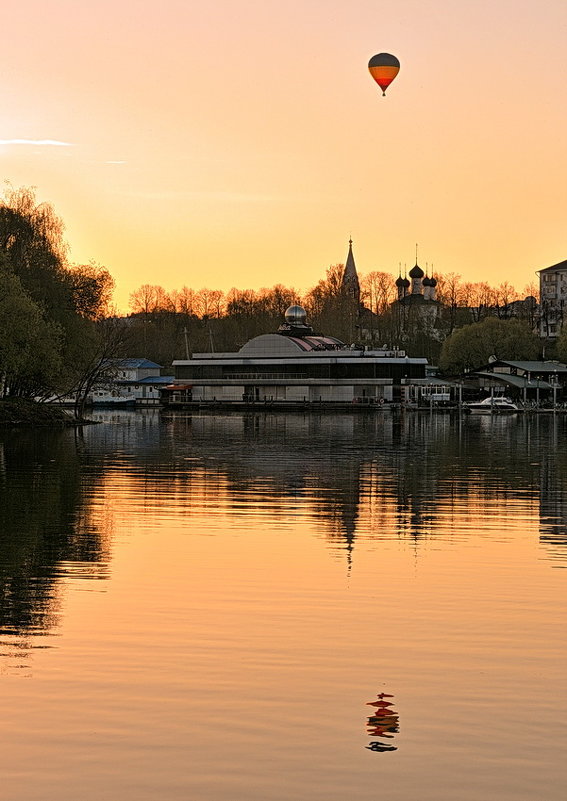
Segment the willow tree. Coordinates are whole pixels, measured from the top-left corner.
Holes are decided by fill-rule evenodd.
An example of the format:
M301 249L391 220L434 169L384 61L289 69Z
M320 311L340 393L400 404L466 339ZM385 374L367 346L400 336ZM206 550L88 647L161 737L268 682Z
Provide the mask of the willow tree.
M26 293L18 277L14 275L7 265L5 257L0 252L0 396L12 395L34 398L50 391L56 385L62 369L61 351L62 331L59 325L45 318L42 308Z
M4 288L3 303L4 344L0 356L3 395L34 397L39 399L71 391L80 382L82 373L91 370L93 348L102 350L97 325L108 312L114 282L107 270L94 264L73 266L67 262L67 247L63 239L64 225L49 203L37 203L33 190L26 188L15 190L9 187L0 203L0 269Z

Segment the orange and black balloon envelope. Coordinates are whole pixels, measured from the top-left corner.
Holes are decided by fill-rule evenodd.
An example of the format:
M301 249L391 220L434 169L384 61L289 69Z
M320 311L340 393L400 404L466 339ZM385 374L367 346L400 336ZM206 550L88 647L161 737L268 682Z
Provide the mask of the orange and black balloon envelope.
M388 87L398 74L400 67L400 61L394 56L387 53L380 53L372 57L369 62L368 67L371 75L382 90L383 96Z

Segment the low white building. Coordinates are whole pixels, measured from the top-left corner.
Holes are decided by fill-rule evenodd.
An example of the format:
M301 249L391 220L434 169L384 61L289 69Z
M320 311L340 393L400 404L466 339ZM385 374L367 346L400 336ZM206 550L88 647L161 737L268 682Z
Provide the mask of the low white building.
M420 384L425 384L426 358L408 358L403 352L385 349L373 350L347 345L332 336L316 335L306 323L306 313L300 306L292 306L286 313L286 320L276 333L256 336L235 353L196 353L189 359L173 361L175 380L163 393L164 402L170 406L213 405L267 405L283 408L304 407L327 408L372 406L387 403L403 403L417 400Z
M161 366L152 361L142 358L127 358L114 360L109 366L108 377L92 390L89 400L92 404L100 406L127 405L135 406L156 405L160 404L160 393L162 388L172 382L173 376L161 376Z

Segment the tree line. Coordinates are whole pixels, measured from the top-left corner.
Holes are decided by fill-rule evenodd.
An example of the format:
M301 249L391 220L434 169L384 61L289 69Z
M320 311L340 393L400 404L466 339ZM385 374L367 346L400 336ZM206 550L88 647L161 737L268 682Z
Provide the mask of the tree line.
M404 349L411 356L424 356L449 372L478 366L493 354L501 358L534 358L542 353L542 343L535 331L537 320L537 288L527 285L521 295L507 282L495 287L483 282L465 282L456 272L437 276L437 312L433 315L396 303L397 289L395 277L384 271L371 271L360 278L360 300L343 291L344 264L331 264L318 284L304 292L279 284L257 290L233 288L226 293L218 289L182 287L169 293L159 285L144 284L130 296L130 315L120 316L112 309L113 278L107 269L97 264L71 264L63 237L64 226L49 203L38 203L32 188L8 188L0 205L0 396L46 399L73 393L77 400L76 413L79 417L87 394L115 357L143 356L171 369L171 362L196 352L236 350L252 337L277 330L289 305L300 304L306 309L309 322L316 332L332 334L345 342ZM556 354L567 359L567 345L559 337Z
M327 268L324 278L305 293L281 284L257 290L232 288L226 293L217 289L202 288L197 290L186 286L168 293L162 286L145 284L130 295L130 320L131 340L139 351L161 364L166 365L193 352L234 351L253 336L277 330L289 305L300 304L306 309L309 322L317 332L331 334L346 342L402 348L410 355L425 356L431 361L443 363L447 370L458 368L451 348L443 352L444 345L461 327L485 321L522 322L511 326L517 333L533 331L536 321L538 289L534 284L526 286L521 294L507 281L493 288L487 282L465 282L456 272L437 277L438 312L433 320L418 309L404 308L394 302L399 297L395 277L384 271L373 271L360 277L360 302L353 310L353 302L343 289L344 264L335 264ZM527 351L524 343L522 352L532 352L539 341L535 334ZM488 324L489 331L500 330L499 324Z

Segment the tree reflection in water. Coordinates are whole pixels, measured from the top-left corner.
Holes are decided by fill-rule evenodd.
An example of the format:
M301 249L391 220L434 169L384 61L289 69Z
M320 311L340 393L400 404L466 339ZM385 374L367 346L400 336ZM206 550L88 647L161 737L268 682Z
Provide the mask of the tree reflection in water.
M60 611L60 586L62 578L69 576L91 579L105 578L108 559L108 531L104 535L91 518L88 498L100 472L95 463L86 466L79 455L81 444L72 431L9 431L2 434L0 472L0 654L21 662L32 647L48 647L44 638L34 639L38 635L51 634L58 623Z
M218 509L220 514L264 514L271 522L289 526L296 514L314 523L313 531L350 570L356 567L356 548L361 544L406 540L418 552L430 540L454 537L456 519L466 520L462 533L476 537L474 520L492 515L497 526L505 525L499 511L521 502L527 513L532 512L546 560L556 568L567 565L567 451L560 446L567 435L567 415L487 419L465 419L450 415L379 413L375 415L306 415L250 414L219 415L161 414L157 411L104 416L102 425L86 427L83 440L73 432L3 431L0 437L0 650L14 652L37 634L53 633L59 624L61 583L69 578L98 579L107 577L111 534L110 504L100 504L101 487L127 482L141 506L183 515Z

